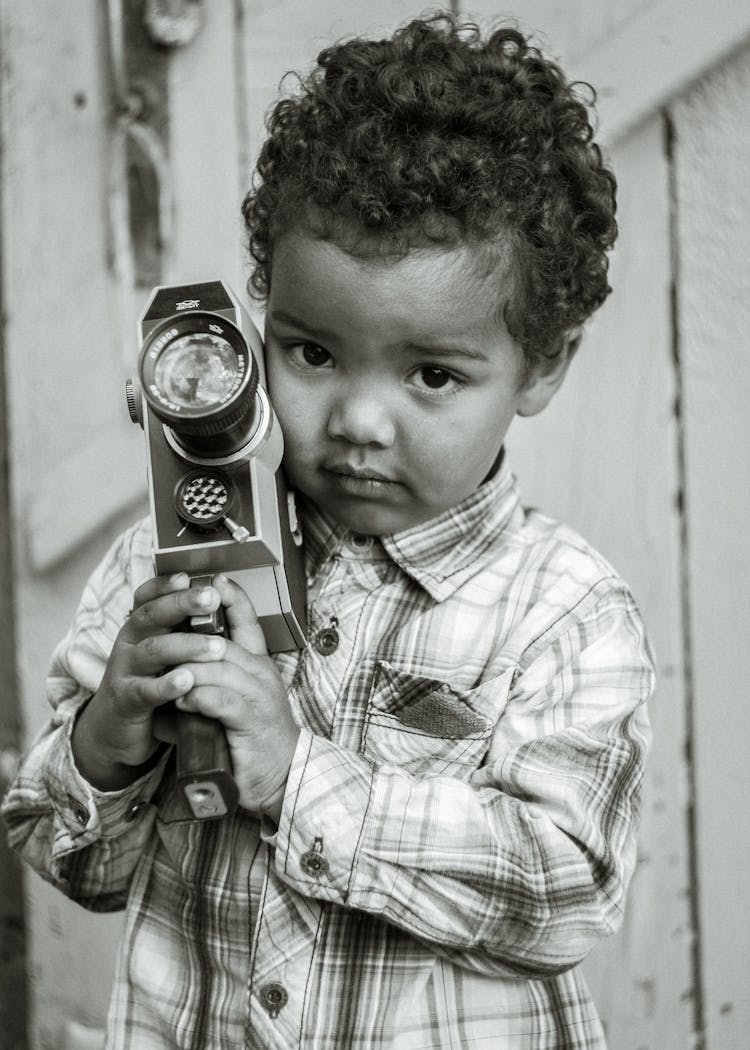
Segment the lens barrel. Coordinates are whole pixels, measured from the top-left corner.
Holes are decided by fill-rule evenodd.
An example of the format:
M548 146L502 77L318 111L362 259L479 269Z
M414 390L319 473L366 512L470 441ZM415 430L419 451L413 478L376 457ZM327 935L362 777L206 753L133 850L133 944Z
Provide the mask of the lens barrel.
M205 311L191 310L166 319L151 330L144 341L139 360L140 380L144 395L155 416L172 431L176 440L185 451L201 457L220 457L230 455L242 447L251 437L255 427L255 396L259 378L257 364L244 337L238 328L221 315Z

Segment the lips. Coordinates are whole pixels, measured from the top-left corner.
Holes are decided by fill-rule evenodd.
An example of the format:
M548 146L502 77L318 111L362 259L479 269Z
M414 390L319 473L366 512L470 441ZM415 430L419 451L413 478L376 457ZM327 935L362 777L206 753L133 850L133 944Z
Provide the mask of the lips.
M349 495L361 497L376 497L397 486L398 482L377 470L368 467L356 466L347 463L336 462L324 464L323 469L339 490Z
M330 473L360 481L367 481L387 483L392 484L394 480L376 470L366 467L356 466L346 463L340 463L336 462L324 464L324 469Z

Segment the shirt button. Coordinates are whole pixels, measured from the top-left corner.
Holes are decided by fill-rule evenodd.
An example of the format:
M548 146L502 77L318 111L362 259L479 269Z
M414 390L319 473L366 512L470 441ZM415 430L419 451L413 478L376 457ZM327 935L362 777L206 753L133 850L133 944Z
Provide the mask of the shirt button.
M88 809L82 804L76 800L71 799L74 819L80 824L87 825L89 817Z
M277 982L271 982L261 987L259 994L260 1002L267 1011L271 1018L275 1018L288 1001L288 994L284 986Z
M300 864L305 874L315 877L319 877L326 874L328 870L328 863L325 857L317 850L310 850L303 854L300 860Z
M313 640L313 644L316 649L321 655L326 656L330 655L335 652L339 644L339 635L337 631L334 627L326 627L317 633Z
M125 822L132 822L147 808L148 804L145 800L137 800L132 802L126 811L124 816Z

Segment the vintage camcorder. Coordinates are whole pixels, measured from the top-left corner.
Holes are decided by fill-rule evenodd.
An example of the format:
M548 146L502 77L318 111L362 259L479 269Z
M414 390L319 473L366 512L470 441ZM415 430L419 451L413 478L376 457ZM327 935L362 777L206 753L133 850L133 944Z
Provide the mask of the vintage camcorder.
M217 281L155 288L139 322L139 382L127 381L127 403L132 420L142 425L146 440L148 486L153 530L153 561L156 575L185 571L191 577L191 586L206 586L216 572L227 572L243 586L254 604L270 653L291 650L304 645L305 585L299 533L292 494L287 488L280 468L283 449L282 433L266 392L261 337L226 283ZM238 799L223 727L216 720L181 712L176 715L176 775L192 820L222 817L234 810ZM226 633L222 609L217 613L191 618L190 630L206 633Z

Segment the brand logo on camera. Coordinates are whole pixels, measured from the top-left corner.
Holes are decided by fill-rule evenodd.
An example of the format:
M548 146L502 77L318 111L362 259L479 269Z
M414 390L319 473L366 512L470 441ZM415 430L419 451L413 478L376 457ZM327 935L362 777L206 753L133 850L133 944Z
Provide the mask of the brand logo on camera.
M175 309L178 311L189 309L197 309L200 304L200 299L188 299L183 301L179 302L175 305Z

